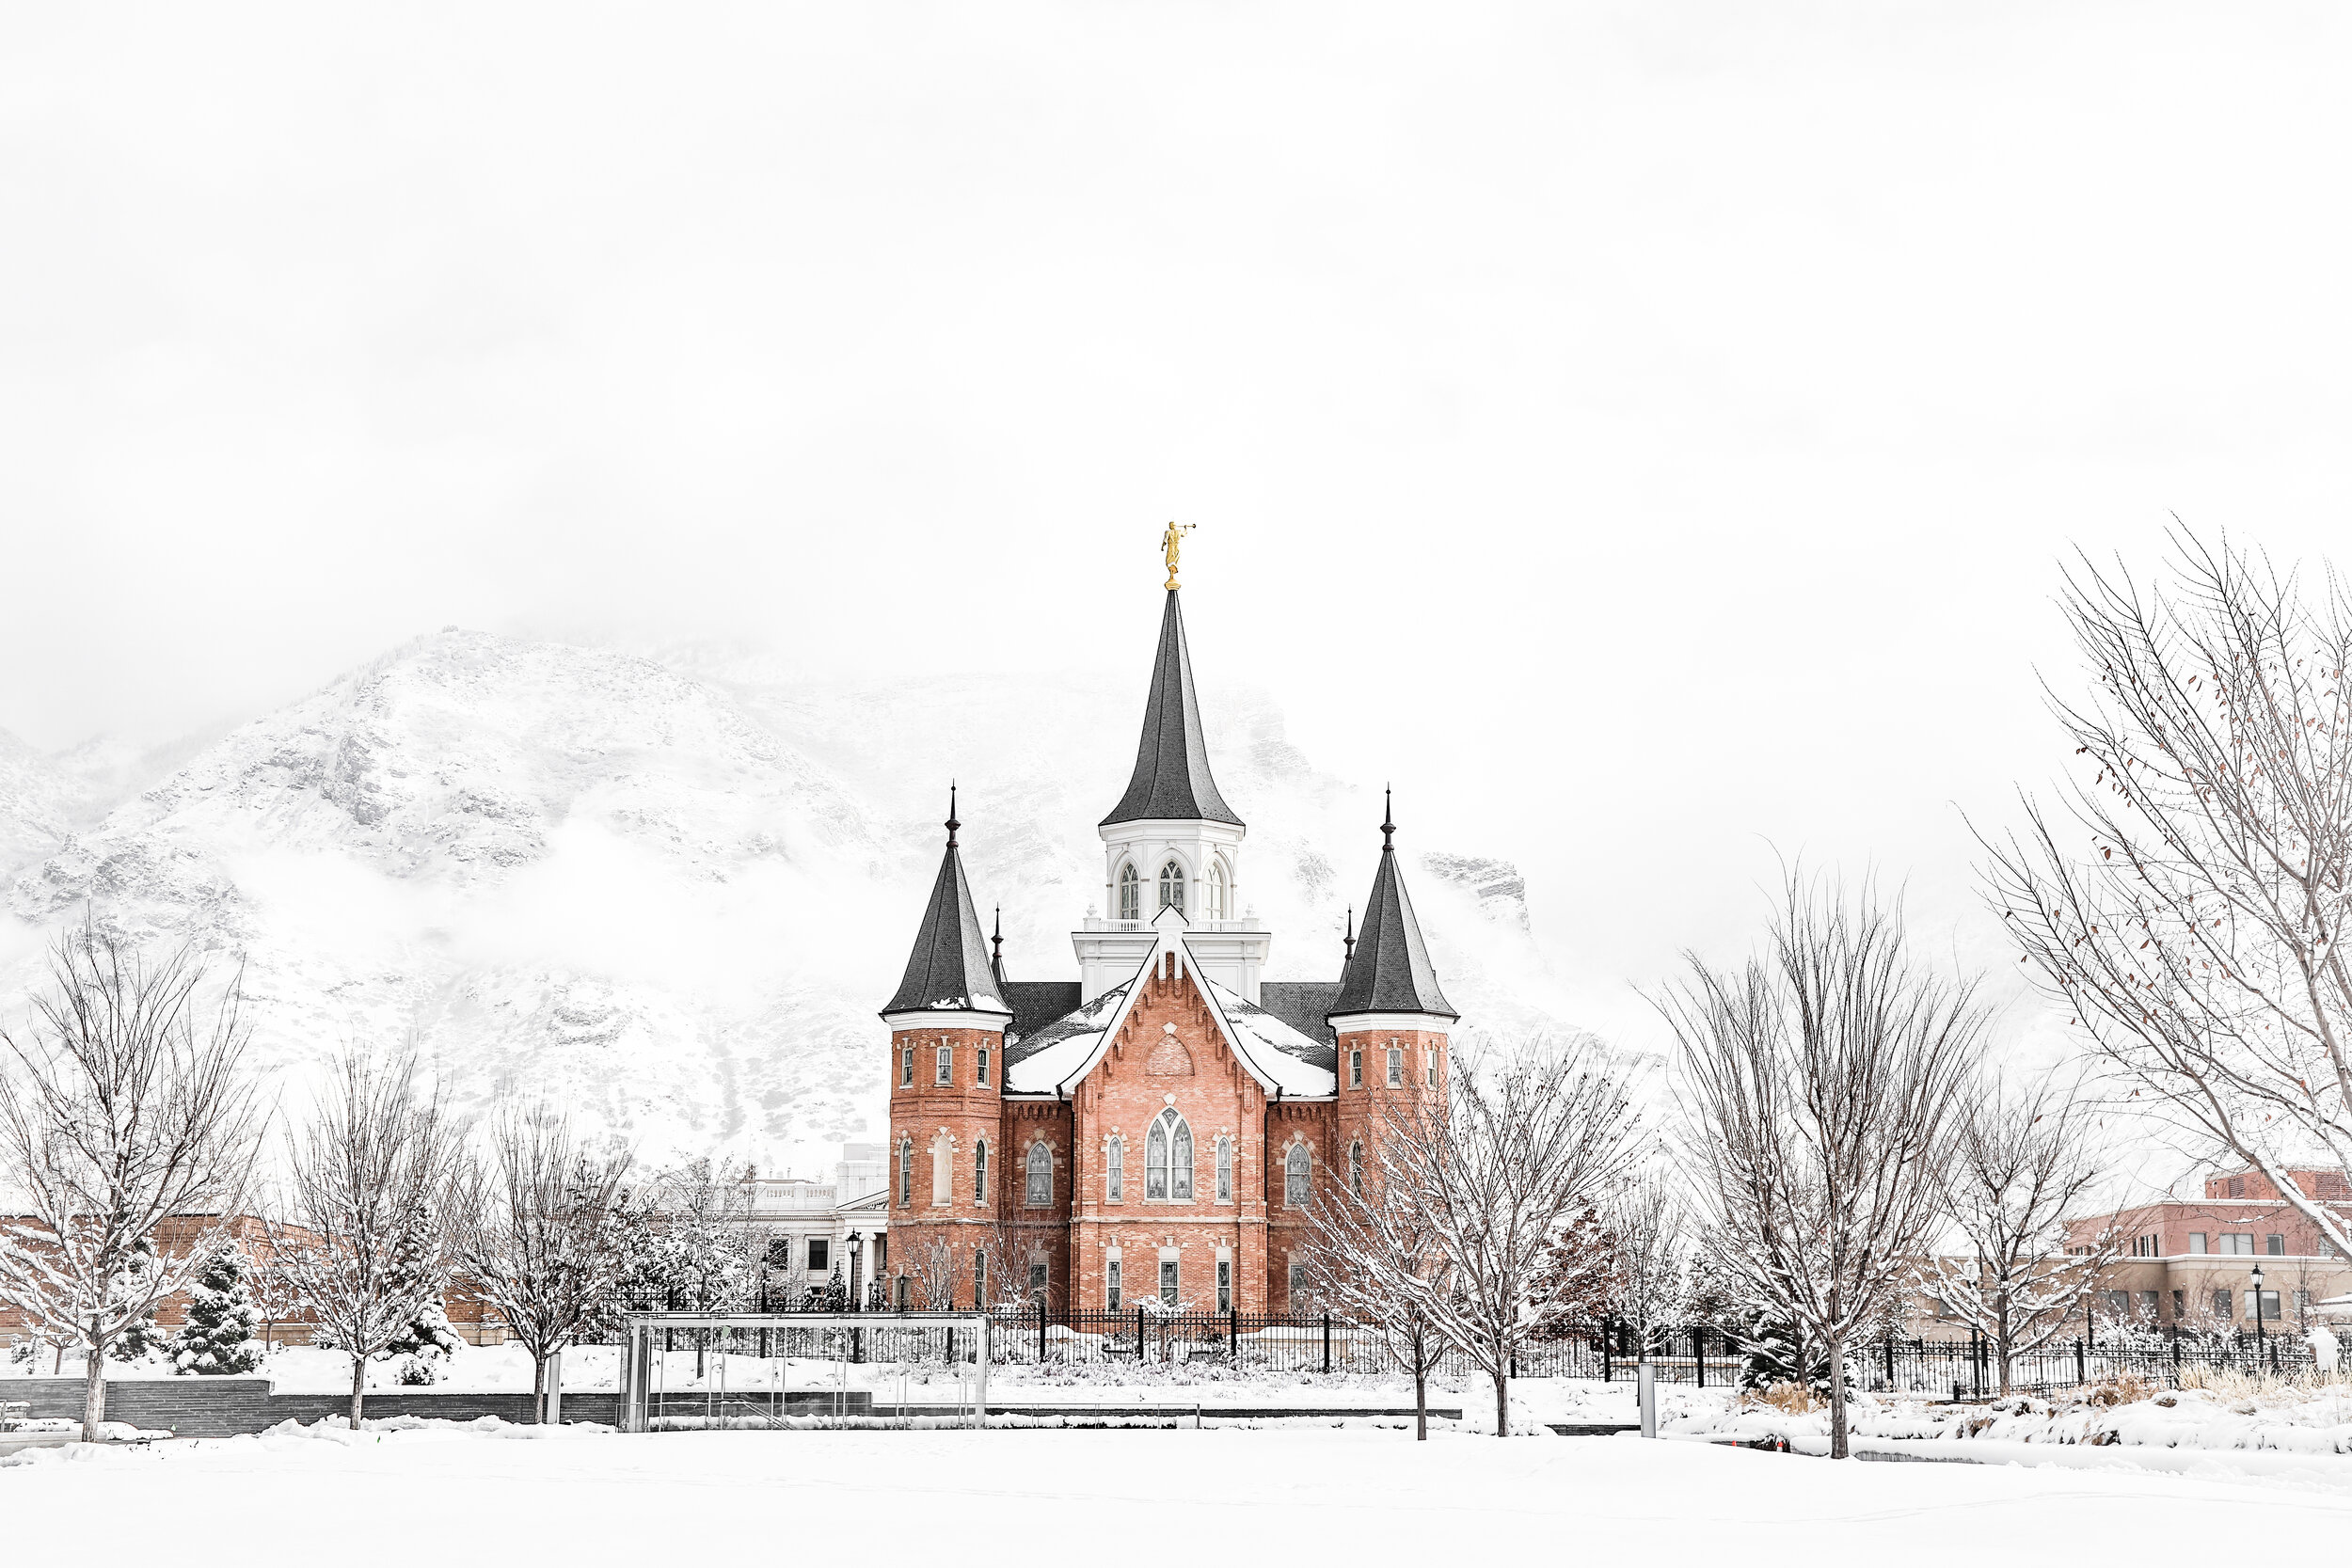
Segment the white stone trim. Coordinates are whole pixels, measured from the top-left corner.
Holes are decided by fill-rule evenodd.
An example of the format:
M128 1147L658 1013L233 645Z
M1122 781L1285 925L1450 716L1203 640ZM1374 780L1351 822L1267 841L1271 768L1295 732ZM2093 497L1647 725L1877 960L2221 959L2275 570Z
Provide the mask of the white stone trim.
M1364 1012L1345 1015L1333 1015L1327 1021L1336 1034L1385 1031L1389 1030L1448 1034L1459 1018L1443 1014L1384 1012Z

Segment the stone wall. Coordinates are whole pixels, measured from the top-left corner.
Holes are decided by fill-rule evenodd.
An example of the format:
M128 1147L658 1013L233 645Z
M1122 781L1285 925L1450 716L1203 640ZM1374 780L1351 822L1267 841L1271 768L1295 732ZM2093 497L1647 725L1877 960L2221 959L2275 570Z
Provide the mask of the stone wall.
M348 1412L348 1394L274 1394L271 1382L264 1378L183 1377L108 1382L106 1418L190 1437L218 1437L261 1432L288 1419L309 1422ZM489 1415L517 1424L530 1422L532 1396L527 1393L405 1391L368 1394L363 1408L367 1419L408 1416L465 1421ZM0 1379L0 1402L25 1402L33 1418L81 1418L86 1386L80 1378ZM562 1410L566 1420L618 1424L620 1402L617 1393L565 1393Z

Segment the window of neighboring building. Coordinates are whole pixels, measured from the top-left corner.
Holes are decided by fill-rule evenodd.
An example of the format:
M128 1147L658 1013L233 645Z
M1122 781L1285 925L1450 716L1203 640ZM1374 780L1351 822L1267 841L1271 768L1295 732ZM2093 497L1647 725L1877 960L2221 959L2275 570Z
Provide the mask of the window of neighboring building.
M1136 921L1140 919L1140 879L1134 864L1122 866L1118 882L1118 918L1123 921Z
M2249 1300L2264 1323L2275 1323L2280 1321L2280 1293L2277 1290L2265 1290L2258 1292L2249 1292Z
M2265 1239L2265 1253L2269 1256L2283 1256L2286 1250L2283 1236L2279 1234L2267 1234Z
M2136 1291L2136 1309L2140 1320L2147 1323L2156 1323L2158 1316L2158 1292L2154 1291Z
M2232 1291L2225 1289L2217 1289L2212 1291L2212 1313L2217 1318L2227 1320L2234 1316Z
M1105 1296L1107 1309L1113 1312L1120 1311L1122 1303L1121 1260L1115 1258L1106 1261Z
M2129 1315L2129 1296L2126 1291L2105 1290L2099 1292L2101 1307L2113 1319L2120 1320Z
M952 1084L952 1047L944 1044L935 1050L935 1084L943 1085Z
M976 1051L976 1084L981 1086L989 1086L991 1069L991 1050L983 1046Z
M1185 911L1184 871L1178 862L1171 860L1162 866L1158 879L1159 909L1172 908L1182 914Z
M1179 1291L1179 1265L1177 1260L1172 1259L1162 1259L1159 1264L1159 1296L1164 1307L1172 1307L1178 1306Z
M901 1074L900 1083L902 1086L912 1086L914 1083L914 1047L910 1044L902 1047L901 1057Z
M2339 1171L2323 1171L2315 1174L2315 1196L2323 1197L2343 1197L2352 1191L2347 1185L2345 1173Z
M2227 1193L2230 1197L2240 1198L2244 1196L2246 1192L2245 1179L2241 1176L2232 1176L2227 1180Z
M1401 1047L1391 1046L1387 1053L1387 1075L1386 1082L1388 1086L1402 1086L1404 1080L1404 1053Z
M2309 1291L2299 1290L2293 1292L2293 1304L2296 1319L2299 1323L2308 1317L2311 1298Z
M1304 1207L1310 1202L1310 1180L1311 1157L1306 1145L1298 1144L1290 1148L1285 1159L1285 1204L1291 1207Z
M1216 1265L1216 1310L1221 1313L1232 1311L1232 1262L1230 1259L1218 1259Z
M911 1206L912 1176L912 1139L902 1139L898 1155L898 1202L901 1207Z
M977 1141L975 1152L974 1201L976 1205L984 1205L987 1200L987 1190L989 1149L985 1138Z
M2174 1289L2171 1292L2171 1312L2174 1323L2178 1323L2185 1320L2185 1294L2183 1289Z
M1232 1144L1230 1138L1220 1137L1216 1144L1216 1199L1219 1202L1231 1202L1232 1198Z
M2255 1241L2252 1233L2238 1233L2226 1236L2230 1255L2250 1256L2255 1254Z
M2193 1232L2188 1237L2189 1252L2194 1255L2205 1255L2208 1251L2208 1232Z
M810 1274L819 1275L827 1274L831 1268L829 1239L813 1237L807 1241L807 1269Z
M1349 1056L1349 1082L1351 1087L1360 1087L1362 1084L1362 1052L1359 1050L1351 1050Z
M1041 1143L1032 1146L1027 1158L1025 1203L1035 1208L1048 1206L1052 1203L1052 1158L1050 1148Z
M1115 1134L1107 1140L1106 1164L1106 1199L1111 1202L1123 1202L1123 1136Z

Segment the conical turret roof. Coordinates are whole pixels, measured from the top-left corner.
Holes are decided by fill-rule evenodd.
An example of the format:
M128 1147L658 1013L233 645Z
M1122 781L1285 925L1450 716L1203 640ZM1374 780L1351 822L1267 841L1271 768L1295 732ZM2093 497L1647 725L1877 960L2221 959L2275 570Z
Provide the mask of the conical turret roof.
M1206 820L1243 825L1219 794L1209 767L1180 608L1179 590L1168 589L1135 770L1124 795L1102 826L1149 819Z
M1371 1012L1417 1013L1457 1018L1441 992L1406 889L1393 846L1393 822L1384 816L1384 843L1374 886L1335 999L1327 1016Z
M988 943L981 933L955 837L960 825L955 816L952 789L947 844L901 984L883 1010L884 1014L924 1010L1008 1011L994 976Z

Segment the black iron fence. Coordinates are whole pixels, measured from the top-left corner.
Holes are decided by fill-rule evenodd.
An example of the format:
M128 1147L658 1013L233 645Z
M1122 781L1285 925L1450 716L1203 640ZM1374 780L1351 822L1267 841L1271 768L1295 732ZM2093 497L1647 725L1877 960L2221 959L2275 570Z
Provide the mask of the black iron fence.
M1057 1312L1036 1306L991 1312L991 1359L997 1364L1169 1368L1260 1372L1410 1376L1411 1367L1397 1341L1379 1326L1325 1314L1173 1313L1149 1306L1120 1310ZM2314 1354L2301 1338L2139 1334L2054 1341L2010 1357L2011 1390L2043 1392L2127 1377L2169 1386L2193 1369L2308 1376ZM869 1306L842 1327L666 1329L663 1348L818 1360L914 1364L960 1363L974 1358L973 1330ZM1854 1345L1848 1355L1856 1385L1867 1390L1968 1399L1996 1394L2001 1385L1998 1355L1989 1339L1879 1338ZM1635 1380L1642 1357L1638 1335L1623 1324L1598 1324L1530 1338L1512 1356L1513 1377ZM1648 1359L1660 1382L1716 1387L1740 1384L1747 1365L1746 1347L1735 1335L1716 1326L1692 1326L1651 1336ZM708 1306L678 1299L628 1303L623 1310L779 1312L809 1309L804 1298ZM1466 1351L1438 1340L1428 1369L1435 1375L1469 1378L1481 1370Z

